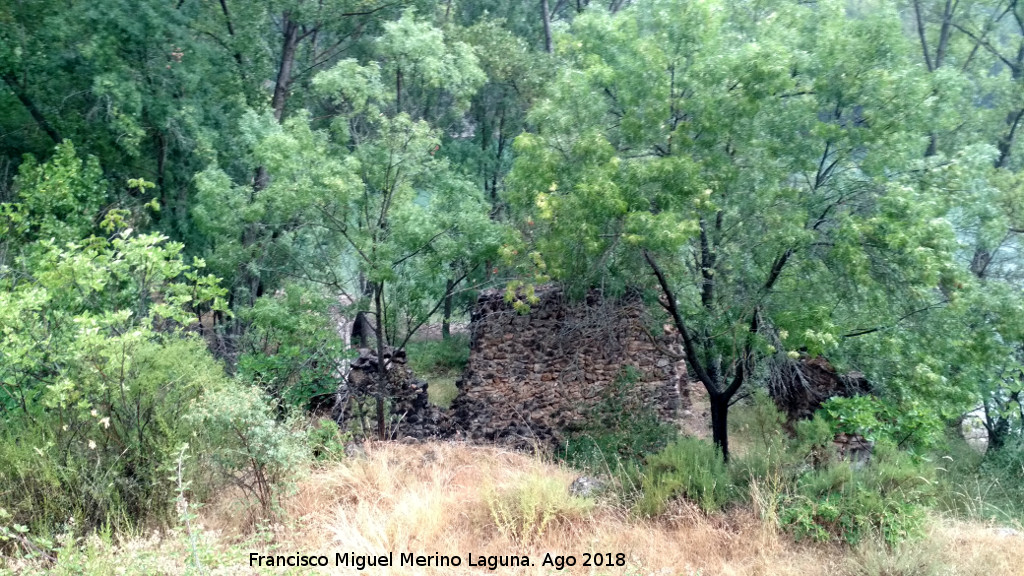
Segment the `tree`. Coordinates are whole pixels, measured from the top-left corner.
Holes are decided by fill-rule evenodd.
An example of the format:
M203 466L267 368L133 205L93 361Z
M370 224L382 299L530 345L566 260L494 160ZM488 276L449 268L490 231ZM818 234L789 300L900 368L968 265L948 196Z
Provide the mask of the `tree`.
M613 15L590 13L578 18L563 45L565 67L531 117L539 132L519 137L509 196L525 229L535 222L533 240L553 276L611 289L633 283L660 292L659 302L681 335L689 368L710 394L714 441L728 459L727 414L731 402L767 359L835 351L845 336L903 318L942 299L941 285L952 277L952 229L939 202L920 177L920 157L914 152L923 135L922 107L928 87L912 63L895 13L884 9L848 17L838 3L804 5L782 2L730 10L716 3L693 4L668 0L633 6Z
M1016 307L1022 283L1018 268L1021 252L1021 197L1018 131L1024 116L1020 101L1024 68L1024 53L1019 50L1024 31L1024 13L1016 3L925 2L913 0L909 14L916 32L920 57L930 73L934 97L945 102L943 114L937 114L925 156L938 166L964 155L966 150L988 145L991 150L977 155L987 157L987 163L975 163L972 170L960 170L946 187L960 245L958 259L971 276L967 284L971 295L955 308L961 321L952 327L964 345L954 352L960 360L946 376L971 379L984 412L990 448L1000 448L1010 435L1022 432L1019 416L1021 380L1018 368L1022 360L1019 316Z
M0 477L8 488L1 497L18 522L49 528L66 522L70 514L89 528L160 518L168 511L172 486L163 473L172 453L192 432L182 419L190 404L223 379L223 373L188 327L196 321L196 311L208 306L222 309L224 292L215 277L201 273L202 262L187 266L181 254L184 247L156 234L135 234L128 226L134 217L125 209L108 209L100 222L98 214L75 218L105 192L95 161L81 162L67 140L47 164L26 161L16 182L16 202L0 204L0 227L9 259L0 264L0 417L3 433Z
M470 97L485 79L469 46L459 41L448 42L442 32L407 13L398 21L387 24L378 44L379 62L363 66L348 60L315 78L316 87L334 100L338 114L333 124L337 138L352 150L360 184L350 195L319 205L329 229L344 238L354 255L363 295L368 297L374 322L373 331L377 356L382 360L388 342L404 346L410 336L449 298L462 281L490 255L494 254L499 229L490 221L483 196L446 161L435 156L441 144L440 134L428 121L464 111ZM400 287L401 296L391 314L392 321L403 311L416 319L408 321L403 339L388 338L386 290L388 286ZM378 362L377 420L379 436L385 437L384 402L387 366ZM443 284L428 280L439 268L455 274Z
M249 114L246 125L251 166L264 166L272 176L257 194L247 183L235 184L224 170L213 165L199 177L200 202L195 216L203 232L219 246L208 258L217 271L254 265L270 287L285 277L298 278L353 303L353 313L373 320L367 335L380 358L390 344L400 347L494 250L500 231L490 218L482 194L448 160L437 157L442 132L430 123L462 116L472 95L484 80L471 48L409 13L387 25L374 43L374 57L365 64L347 58L314 78L313 91L322 98L329 122L319 130L306 112L297 112L280 124L274 117ZM378 433L385 436L385 366L381 362L377 393ZM240 242L245 229L259 228L258 242ZM399 317L407 320L403 334L397 332ZM435 274L438 267L454 275L447 278Z

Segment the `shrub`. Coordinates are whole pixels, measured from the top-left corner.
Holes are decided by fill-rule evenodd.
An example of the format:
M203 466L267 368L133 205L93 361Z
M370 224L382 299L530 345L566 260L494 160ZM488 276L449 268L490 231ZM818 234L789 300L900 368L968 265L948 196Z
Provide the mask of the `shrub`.
M24 261L28 275L15 283L0 274L0 371L3 430L0 434L0 505L7 508L18 524L30 525L36 533L48 533L74 517L80 530L108 524L118 528L149 520L167 521L172 490L165 476L176 449L189 435L182 418L186 405L223 379L223 369L209 356L201 341L184 333L181 326L191 321L196 307L220 298L223 294L212 277L201 277L182 262L180 244L166 243L161 236L133 236L124 231L110 240L94 238L60 248L48 241L38 243L36 258Z
M860 544L854 552L846 558L841 576L937 576L949 573L944 565L941 553L934 544L922 546L921 543L893 546L873 538Z
M588 516L594 507L594 500L569 495L565 486L559 479L551 476L528 475L518 483L508 488L488 491L486 501L490 515L500 532L518 542L529 542L541 536L550 528L562 524L580 520Z
M982 455L960 438L953 438L948 441L949 455L940 460L941 472L938 500L943 509L965 518L980 520L995 520L999 522L1019 525L1024 522L1024 441L1009 442L1002 448Z
M1024 439L1019 438L1015 441L1009 441L1000 449L987 454L982 462L980 470L981 475L999 483L1004 493L1006 502L1015 504L1013 512L1019 521L1024 521Z
M730 459L729 470L737 496L749 494L747 488L754 482L759 482L762 489L768 480L772 485L788 484L798 475L803 465L808 448L802 450L796 446L800 443L790 438L785 431L785 415L779 411L770 396L764 390L756 390L748 404L737 406L730 418L730 423L735 430L733 438L740 442L746 438L749 443L743 451L737 450ZM817 435L811 434L815 437L805 443L809 446L818 444ZM830 442L831 432L826 432Z
M242 491L250 518L253 522L276 512L282 491L290 486L299 464L309 458L305 434L295 417L280 421L276 420L277 406L257 387L234 382L229 382L218 390L212 391L202 402L196 402L190 411L189 420L198 432L201 449L199 456L205 460L199 468L213 470L214 480L226 481Z
M448 339L434 340L411 341L407 343L406 348L410 368L418 374L442 374L454 372L461 373L468 362L470 353L469 336L462 334L452 334Z
M927 507L932 501L934 471L930 466L881 443L876 448L872 464L856 470L847 462L835 462L820 468L810 470L801 475L791 493L784 497L780 523L791 530L798 540L808 538L818 541L838 540L853 544L876 534L892 545L921 535Z
M335 392L337 385L338 364L346 353L343 343L329 314L332 302L324 296L297 284L289 284L284 289L259 297L252 308L241 312L241 320L249 324L240 347L243 352L238 360L238 372L247 381L258 382L271 397L280 400L284 406L305 408L315 396Z
M731 488L728 472L720 451L712 443L696 438L684 437L669 445L661 451L648 457L642 476L642 496L636 507L644 515L657 515L664 512L670 499L683 497L696 503L706 512L718 510L730 500Z
M886 440L894 442L901 448L922 450L934 447L941 440L943 427L938 413L913 401L897 404L872 396L860 395L851 397L834 397L826 401L819 412L835 431L851 434L859 434L872 441Z
M335 421L327 418L320 418L307 430L306 439L311 454L314 459L319 461L340 460L345 456L345 445L352 440L352 434L348 432L342 432Z

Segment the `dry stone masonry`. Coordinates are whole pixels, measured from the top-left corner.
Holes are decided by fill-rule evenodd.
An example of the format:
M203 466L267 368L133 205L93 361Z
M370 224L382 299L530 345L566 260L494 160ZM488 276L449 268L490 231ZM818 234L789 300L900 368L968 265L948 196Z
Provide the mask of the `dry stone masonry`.
M471 355L466 369L458 383L459 392L453 404L455 425L471 438L507 441L517 444L546 444L563 440L565 431L581 424L592 407L603 399L625 366L634 367L640 376L630 393L664 418L673 421L688 404L685 365L665 352L682 353L676 339L660 328L653 342L643 304L637 297L611 302L591 293L584 302L570 303L560 288L550 287L536 290L539 300L526 315L518 313L505 300L502 290L484 291L479 297L471 318Z
M384 349L384 364L387 377L385 392L390 410L388 429L392 437L404 437L423 438L449 435L451 431L450 417L439 408L429 403L426 382L416 377L406 364L406 354L404 350L394 350L389 346ZM359 349L359 356L351 362L347 378L337 391L333 417L344 426L353 419L365 414L368 403L375 397L379 366L377 355L369 349Z

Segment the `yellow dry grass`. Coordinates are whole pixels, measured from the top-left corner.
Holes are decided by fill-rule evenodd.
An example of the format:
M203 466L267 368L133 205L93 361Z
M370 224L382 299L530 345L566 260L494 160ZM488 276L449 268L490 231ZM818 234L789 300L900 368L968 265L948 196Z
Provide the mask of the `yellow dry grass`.
M498 528L491 504L497 495L517 494L516 488L541 480L567 488L575 476L572 471L541 458L495 448L453 443L429 443L412 445L388 444L367 445L367 456L316 470L299 484L297 492L286 500L284 525L275 527L273 541L259 546L263 553L326 554L333 565L319 573L356 574L356 569L333 567L334 553L378 554L394 553L395 562L401 553L460 555L461 567L430 567L400 566L368 568L363 573L382 576L405 574L449 575L494 574L489 568L470 567L466 557L528 555L532 566L497 569L499 574L762 575L856 575L860 574L1024 575L1024 538L985 526L934 518L928 539L899 552L866 546L854 552L838 546L797 544L749 510L736 510L708 517L682 503L657 521L637 519L609 502L564 513L526 537ZM239 533L236 516L212 506L205 514L205 525L224 534ZM627 565L620 567L582 567L585 553L623 553ZM560 571L541 564L547 553L576 556L577 566ZM908 572L898 566L916 565ZM262 573L283 573L273 568Z

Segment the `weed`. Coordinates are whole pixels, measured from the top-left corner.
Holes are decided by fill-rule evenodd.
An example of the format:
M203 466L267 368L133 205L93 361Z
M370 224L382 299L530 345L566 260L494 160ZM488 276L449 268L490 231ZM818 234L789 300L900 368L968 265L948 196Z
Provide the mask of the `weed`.
M637 509L641 514L653 516L664 512L670 499L683 497L696 503L706 512L718 510L730 499L730 480L722 455L715 446L704 440L693 438L681 438L656 454L649 456L643 471L642 484L643 496L637 504Z
M491 490L485 497L490 514L500 532L518 542L530 542L542 536L551 528L557 525L580 520L588 516L594 507L594 500L572 496L567 493L566 488L558 479L547 476L535 475L527 475L519 482L508 488Z

